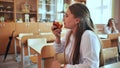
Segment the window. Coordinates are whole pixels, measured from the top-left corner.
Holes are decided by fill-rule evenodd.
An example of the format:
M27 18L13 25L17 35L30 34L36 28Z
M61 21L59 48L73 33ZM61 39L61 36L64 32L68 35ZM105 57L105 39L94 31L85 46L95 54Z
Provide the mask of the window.
M87 3L86 4L90 11L91 17L95 25L96 24L107 24L108 19L112 17L112 0L94 0L90 1L92 0L87 0Z

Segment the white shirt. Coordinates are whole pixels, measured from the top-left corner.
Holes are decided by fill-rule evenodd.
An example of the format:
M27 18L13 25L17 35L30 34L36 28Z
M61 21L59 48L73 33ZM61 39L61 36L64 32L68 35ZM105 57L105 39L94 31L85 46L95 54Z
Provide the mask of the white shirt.
M99 68L99 58L100 50L101 46L98 38L95 33L89 30L86 30L83 34L81 40L80 49L79 53L80 51L80 56L82 56L78 59L80 63L79 64L71 65L73 64L68 64L67 63L66 68ZM70 57L70 55L72 50L72 46L71 43L72 45L74 41L74 37L73 34L70 38L70 42L67 47L65 52L67 61ZM56 52L63 52L65 47L64 48L66 40L64 39L62 39L61 42L61 44L58 44L54 43L54 45ZM72 61L70 60L69 60L70 62Z
M104 33L107 34L111 34L112 33L112 28L111 28L106 25L105 27L104 25ZM113 33L119 33L119 31L117 29L113 31Z

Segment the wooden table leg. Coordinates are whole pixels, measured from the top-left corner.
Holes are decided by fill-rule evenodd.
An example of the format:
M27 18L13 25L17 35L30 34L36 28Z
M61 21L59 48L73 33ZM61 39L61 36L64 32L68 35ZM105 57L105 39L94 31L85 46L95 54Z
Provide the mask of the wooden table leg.
M38 68L41 68L41 59L42 61L41 57L42 58L40 54L38 56Z

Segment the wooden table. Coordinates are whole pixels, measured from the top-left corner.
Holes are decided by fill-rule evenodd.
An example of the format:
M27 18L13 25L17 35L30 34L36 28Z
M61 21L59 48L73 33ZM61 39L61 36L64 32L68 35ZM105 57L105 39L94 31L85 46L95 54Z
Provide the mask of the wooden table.
M115 63L111 64L110 64L100 67L101 68L120 68L120 62Z

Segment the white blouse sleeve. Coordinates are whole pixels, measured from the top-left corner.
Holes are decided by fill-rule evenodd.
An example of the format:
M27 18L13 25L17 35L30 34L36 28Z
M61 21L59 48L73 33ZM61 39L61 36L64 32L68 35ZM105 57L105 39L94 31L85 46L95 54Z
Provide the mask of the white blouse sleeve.
M54 45L53 43L56 53L60 53L64 52L65 44L66 40L65 42L65 38L63 38L62 37L61 42L62 43L58 44L55 42L54 41Z
M111 34L111 30L106 26L104 26L104 33L107 34Z
M81 40L80 51L80 56L81 56L79 60L80 60L80 63L78 64L73 65L69 64L66 65L66 68L99 68L99 59L100 47L100 43L97 36L91 31L87 30L88 31L85 31L83 35Z
M55 49L57 53L61 53L64 52L66 41L66 39L71 30L67 30L67 31L64 37L61 38L61 43L59 44L58 45L55 41L53 44Z

